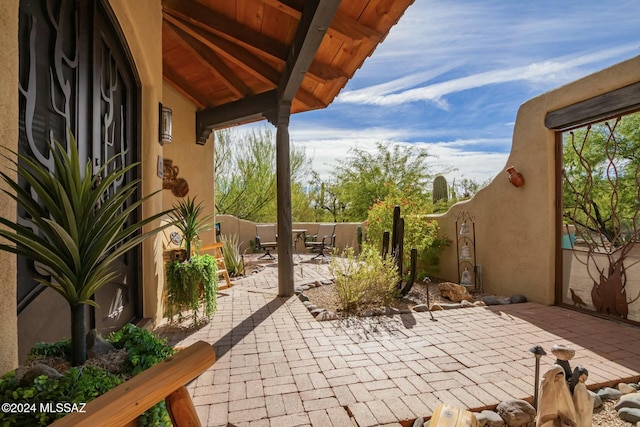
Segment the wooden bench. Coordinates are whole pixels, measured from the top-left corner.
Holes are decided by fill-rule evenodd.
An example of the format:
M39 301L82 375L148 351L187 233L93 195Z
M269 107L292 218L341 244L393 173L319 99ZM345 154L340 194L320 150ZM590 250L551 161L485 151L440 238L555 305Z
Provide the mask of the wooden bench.
M215 362L215 351L211 345L203 341L199 341L184 349L86 404L83 413L71 413L55 421L51 426L59 427L85 425L90 426L135 426L137 418L147 410L164 399L166 406L174 426L200 426L201 424L190 396L185 385L205 371Z

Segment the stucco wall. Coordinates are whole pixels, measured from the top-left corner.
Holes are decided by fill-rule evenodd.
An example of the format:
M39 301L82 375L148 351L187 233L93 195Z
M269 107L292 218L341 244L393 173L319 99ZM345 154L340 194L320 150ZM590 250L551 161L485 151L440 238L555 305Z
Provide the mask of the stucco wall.
M438 218L442 233L455 240L455 219L461 210L468 210L475 218L477 263L483 266L483 279L485 291L501 295L524 294L529 300L545 304L554 304L555 260L555 180L554 151L555 133L544 126L544 119L547 113L575 103L640 81L640 56L596 73L530 100L520 107L514 129L512 149L505 168L496 176L492 182L469 201L455 205L445 214L433 217ZM441 257L441 277L457 281L457 256L455 242ZM519 188L512 186L507 179L506 168L512 165L524 175L525 185Z
M14 151L18 150L18 13L19 0L3 0L0 4L0 60L3 76L0 80L0 145ZM16 288L16 255L0 251L0 313L4 313L0 326L0 375L16 366L18 362ZM0 192L0 216L15 221L16 213L16 206L12 199ZM15 175L11 170L9 161L0 156L0 169L15 179ZM0 188L5 188L1 183Z
M162 180L157 174L157 164L158 156L162 156L162 148L158 142L158 105L162 100L162 87L163 83L162 70L162 11L161 0L110 0L110 4L115 14L125 36L141 81L141 100L142 106L141 137L142 145L141 156L142 168L141 173L143 196L162 189ZM161 244L161 237L144 241L142 248L143 316L158 321L161 317L161 285L164 280ZM158 194L144 204L141 211L144 218L162 210L162 197ZM159 222L146 227L158 226Z

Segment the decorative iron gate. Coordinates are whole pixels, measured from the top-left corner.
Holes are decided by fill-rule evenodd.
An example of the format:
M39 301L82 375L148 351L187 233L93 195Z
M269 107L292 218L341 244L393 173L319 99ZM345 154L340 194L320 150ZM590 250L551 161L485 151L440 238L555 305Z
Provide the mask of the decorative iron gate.
M53 169L53 161L47 147L50 141L58 141L68 148L71 141L69 131L75 136L81 159L91 161L95 170L110 159L116 158L109 170L139 161L139 81L124 40L106 1L55 0L39 1L22 0L20 4L19 27L20 71L20 126L19 153L33 156L49 169ZM18 324L20 354L24 354L35 341L53 340L69 335L69 311L59 296L36 282L34 278L44 273L32 261L18 257ZM142 314L139 299L139 250L133 250L119 259L115 267L120 277L96 293L94 297L100 308L90 311L90 326L106 332L116 329ZM131 172L120 182L115 182L113 190L136 178L136 172ZM130 220L135 221L140 213L135 213ZM39 330L44 322L48 327ZM21 218L24 212L18 211Z

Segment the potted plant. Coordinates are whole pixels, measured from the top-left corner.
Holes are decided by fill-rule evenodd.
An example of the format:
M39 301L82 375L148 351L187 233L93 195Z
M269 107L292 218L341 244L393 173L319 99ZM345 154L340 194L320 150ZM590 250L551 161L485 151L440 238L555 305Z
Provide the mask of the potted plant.
M198 255L197 250L199 243L199 234L213 227L213 214L203 215L202 203L196 203L195 196L192 200L188 197L179 201L170 215L174 224L180 231L182 235L182 244L186 250L186 257L184 261L176 260L169 262L166 267L166 280L168 293L167 304L167 315L172 322L175 312L182 319L181 311L192 310L194 324L198 324L198 315L203 299L204 305L204 314L208 319L214 313L217 305L217 293L218 287L217 264L215 258L208 254Z
M128 203L128 199L137 192L138 178L111 192L109 190L115 181L122 180L127 172L136 167L136 163L121 168L113 167L115 157L108 161L97 171L92 170L92 161L86 162L86 167L82 170L75 140L71 136L68 151L57 142L49 145L54 161L55 171L51 172L34 158L13 152L14 158L1 154L15 165L17 173L29 186L30 190L21 187L18 182L2 172L0 175L13 192L3 190L26 211L26 222L13 222L0 216L0 223L7 228L0 229L0 235L12 244L1 243L0 249L26 257L40 264L50 277L37 279L40 283L58 292L69 304L71 311L71 361L74 366L84 365L87 355L85 305L97 306L91 298L96 291L114 279L116 274L112 268L113 261L164 227L158 227L146 232L140 232L143 227L154 222L168 212L161 212L129 225L125 224L130 215L155 193Z

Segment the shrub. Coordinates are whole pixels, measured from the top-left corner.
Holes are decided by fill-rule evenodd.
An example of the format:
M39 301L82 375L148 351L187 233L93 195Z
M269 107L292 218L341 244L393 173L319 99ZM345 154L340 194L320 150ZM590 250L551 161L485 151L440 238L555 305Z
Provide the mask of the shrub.
M242 258L240 252L240 248L241 242L238 242L239 238L237 234L230 235L221 235L220 239L223 244L223 254L226 268L228 273L232 276L236 276L240 275L244 267Z
M367 221L368 225L366 236L366 241L368 245L372 246L374 251L381 252L383 231L391 232L393 225L393 210L396 205L401 206L401 214L404 219L404 256L405 264L402 269L407 270L410 262L410 248L416 248L418 252L418 275L422 276L436 273L439 268L439 256L444 248L450 245L450 241L446 238L439 237L439 226L437 221L426 220L426 215L430 213L428 203L411 200L400 195L391 195L384 201L377 202L370 208Z
M346 248L342 257L331 257L330 271L336 278L336 284L335 288L341 309L345 314L352 315L359 314L368 308L378 308L389 304L397 295L396 283L398 279L396 267L390 259L384 260L371 248L367 246L358 257L355 256L353 248Z

